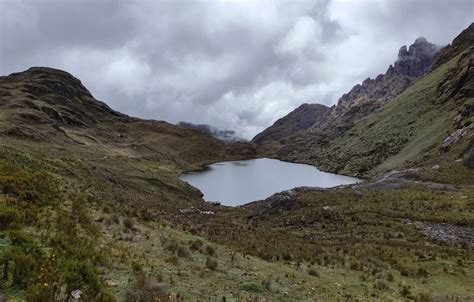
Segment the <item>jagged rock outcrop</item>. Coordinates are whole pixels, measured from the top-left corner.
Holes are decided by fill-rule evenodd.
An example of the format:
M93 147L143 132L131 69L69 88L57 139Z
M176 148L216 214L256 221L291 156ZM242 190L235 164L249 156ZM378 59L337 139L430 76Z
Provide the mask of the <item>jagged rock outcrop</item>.
M426 38L420 37L410 46L402 46L399 51L397 60L388 69L385 74L378 75L375 79L367 78L360 84L356 85L339 99L337 104L329 109L312 104L304 104L299 107L256 136L251 143L262 144L271 141L278 141L307 130L315 131L332 137L339 136L352 127L353 123L377 110L388 100L395 98L414 82L418 78L429 71L436 59L436 55L442 47L428 42Z
M429 71L435 60L437 53L442 47L428 42L426 38L420 36L407 50L407 46L402 46L399 51L398 58L393 67L390 66L385 76L390 76L394 74L397 74L414 77L418 77Z
M263 142L254 139L260 153L290 161L296 161L316 165L323 170L357 176L378 175L390 169L406 168L415 164L425 163L431 167L435 163L440 163L440 158L457 158L456 164L465 158L464 163L470 168L471 149L464 151L471 136L469 128L474 122L474 83L473 76L474 66L472 37L474 28L472 24L456 38L450 46L443 48L430 43L425 38L419 38L409 47L402 47L395 63L389 67L386 73L373 79L368 78L343 95L336 104L311 128L301 131L275 143L270 138ZM452 133L464 128L469 130L448 146L442 143ZM280 133L272 125L272 135L277 138Z
M462 32L454 39L451 44L445 47L441 50L437 56L436 62L434 64L434 68L436 68L448 61L456 55L460 53L467 48L472 48L474 44L474 23L471 23L469 27Z
M253 138L252 143L259 144L270 141L281 141L290 136L319 125L322 121L329 110L329 107L318 104L306 104L306 102L291 112L286 116L278 120L271 126Z
M420 37L410 46L402 46L399 51L397 59L394 64L390 66L384 75L380 74L375 79L367 78L360 84L355 85L351 90L340 98L336 106L332 107L325 120L319 127L332 136L339 136L352 126L354 122L368 115L381 107L387 101L399 95L418 78L428 72L431 68L436 59L436 55L442 47L428 42L426 38Z

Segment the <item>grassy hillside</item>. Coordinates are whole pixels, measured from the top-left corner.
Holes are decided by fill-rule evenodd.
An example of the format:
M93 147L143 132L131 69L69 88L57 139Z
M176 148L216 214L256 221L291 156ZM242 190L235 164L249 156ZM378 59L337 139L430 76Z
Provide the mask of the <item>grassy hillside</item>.
M439 156L439 148L445 138L457 130L454 121L459 114L459 110L474 102L473 96L442 102L444 95L440 94L439 86L445 82L447 77L451 75L453 69L457 71L461 69L459 65L471 65L470 54L471 50L467 50L417 81L398 97L390 101L380 110L360 120L342 136L332 139L320 133L313 133L296 136L280 149L277 156L287 160L301 161L313 164L326 170L353 175L376 175L392 169L411 167L415 165L422 165L426 162L437 164L455 165L458 158L462 159L462 153L456 147L456 156L443 155ZM471 134L467 134L458 144L466 148ZM465 121L467 132L472 133L472 129L469 125L472 118L468 116ZM473 173L471 172L466 182L474 181ZM443 161L444 156L453 160L448 162Z
M374 176L390 169L420 167L407 176L388 178L388 182L369 182L360 185L330 189L302 188L280 193L265 200L238 207L227 207L203 202L199 191L178 179L180 173L217 161L255 157L255 150L248 144L225 144L197 131L179 128L164 122L133 118L114 111L94 98L78 80L65 72L43 68L34 68L22 73L0 78L0 259L2 275L0 293L11 301L65 301L74 289L82 292L82 301L466 301L474 299L474 253L474 173L464 164L471 137L471 52L463 52L418 81L401 95L376 112L357 122L349 132L333 141L318 131L295 136L284 146L278 146L278 157L311 163L333 171ZM462 132L457 140L442 140ZM446 186L428 181L451 183Z
M399 190L376 190L367 188L299 191L289 203L298 202L302 207L262 211L268 202L254 204L243 208L232 208L202 204L198 195L177 180L174 188L158 181L161 174L153 161L135 159L133 164L124 158L102 160L100 164L86 157L45 159L44 153L32 150L20 154L11 150L2 153L0 177L3 192L0 196L1 248L2 259L9 263L8 275L3 287L11 301L53 301L53 297L63 299L67 291L80 288L88 301L145 301L146 296L172 301L193 301L225 299L229 301L246 301L266 299L286 301L305 300L374 300L435 299L452 300L472 297L473 288L469 281L474 277L474 260L471 252L473 239L467 237L433 238L413 223L420 222L437 227L458 228L471 232L474 219L472 188L466 187L457 192L433 191L416 185ZM214 216L197 213L181 213L178 209L192 207L213 212ZM154 169L149 178L143 177L147 169Z

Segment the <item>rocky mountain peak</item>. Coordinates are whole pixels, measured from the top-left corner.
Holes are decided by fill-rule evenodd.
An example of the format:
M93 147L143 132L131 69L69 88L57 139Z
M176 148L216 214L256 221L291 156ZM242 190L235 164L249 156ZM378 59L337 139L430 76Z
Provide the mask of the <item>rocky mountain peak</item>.
M402 46L399 50L397 61L394 64L393 68L389 68L388 72L413 77L418 77L426 73L432 65L435 59L436 54L441 48L441 46L428 42L426 38L420 37L415 40L415 42L408 47L406 45Z

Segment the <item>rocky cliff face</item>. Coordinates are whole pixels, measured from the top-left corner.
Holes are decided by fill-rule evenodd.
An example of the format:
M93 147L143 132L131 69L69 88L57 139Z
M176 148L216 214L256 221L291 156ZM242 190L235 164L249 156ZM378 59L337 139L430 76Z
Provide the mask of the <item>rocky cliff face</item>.
M387 101L399 95L418 78L426 73L430 70L441 47L437 45L430 43L422 37L415 40L415 42L407 48L407 46L402 46L399 51L397 59L393 65L390 65L385 74L378 75L375 79L367 78L360 84L355 85L351 90L340 98L336 106L332 107L325 120L322 124L320 128L333 135L337 136L341 134L352 126L354 122L364 117L378 109Z
M310 105L311 109L305 104L295 110L255 137L251 142L259 144L271 141L278 141L282 139L309 129L319 132L323 132L331 136L339 136L352 127L354 122L370 114L380 108L384 103L400 94L418 78L426 73L431 69L439 51L442 47L428 42L426 38L420 37L410 46L402 46L399 51L397 60L388 69L385 74L378 75L375 79L367 78L360 84L356 85L339 99L337 105L330 108L330 110L319 107L315 104Z
M373 79L367 79L354 87L340 98L337 104L322 116L318 116L319 122L312 127L289 136L283 141L273 142L269 139L263 142L254 139L262 153L286 160L303 162L315 165L324 170L360 176L381 173L387 170L430 162L449 163L449 169L455 167L460 172L472 163L472 147L474 118L473 114L474 102L474 49L472 41L474 28L472 24L456 38L450 46L442 49L423 38L419 38L409 47L402 47L394 64L389 67L386 73ZM286 128L279 130L272 126L273 138L285 132Z
M303 104L284 117L278 120L271 126L253 138L252 143L259 144L271 141L283 141L290 136L319 125L329 110L329 107L318 104Z

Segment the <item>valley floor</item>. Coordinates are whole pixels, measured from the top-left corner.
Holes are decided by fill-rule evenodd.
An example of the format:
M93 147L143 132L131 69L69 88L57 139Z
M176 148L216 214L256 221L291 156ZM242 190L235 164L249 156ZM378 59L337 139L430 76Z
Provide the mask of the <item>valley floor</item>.
M298 189L276 195L264 201L237 208L225 207L203 203L198 192L178 180L179 169L161 164L154 159L101 155L80 146L72 153L48 144L33 144L12 140L2 140L0 174L2 189L0 196L1 256L10 265L4 287L10 301L50 301L64 297L73 290L81 289L86 301L146 301L158 297L164 300L183 301L223 300L228 301L402 301L468 301L474 299L474 259L473 255L474 205L474 188L469 183L470 172L454 166L468 180L454 189L434 190L418 182L410 182L397 188L343 187L328 190L312 189ZM441 167L438 172L448 174L450 167ZM215 214L202 214L208 210Z

